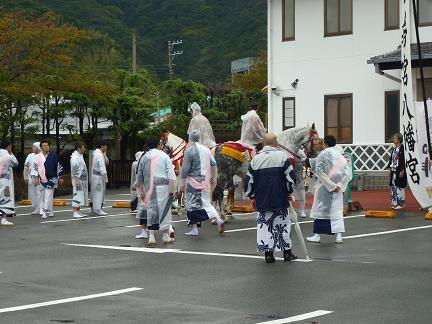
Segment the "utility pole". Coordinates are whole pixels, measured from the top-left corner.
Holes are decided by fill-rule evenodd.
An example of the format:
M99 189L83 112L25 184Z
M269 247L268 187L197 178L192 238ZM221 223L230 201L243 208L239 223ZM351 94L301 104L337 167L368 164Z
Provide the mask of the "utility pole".
M174 51L174 47L183 43L182 39L177 41L168 41L168 67L169 71L168 71L170 81L173 77L174 71L174 66L173 62L175 57L183 54L183 50L178 51Z
M132 35L132 71L133 75L136 75L137 71L137 63L136 59L137 49L136 36L136 32L134 31Z

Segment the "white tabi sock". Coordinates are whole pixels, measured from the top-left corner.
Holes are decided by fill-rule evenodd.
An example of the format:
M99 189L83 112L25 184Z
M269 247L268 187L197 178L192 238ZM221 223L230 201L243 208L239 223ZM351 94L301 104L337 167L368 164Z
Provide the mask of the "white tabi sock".
M299 209L300 217L304 218L306 217L305 208L305 200L299 200L299 204L300 208Z
M148 243L155 243L156 242L155 239L154 235L149 235L149 238Z
M190 236L198 236L199 234L198 229L197 227L193 227L191 231L186 233L185 234L185 235Z

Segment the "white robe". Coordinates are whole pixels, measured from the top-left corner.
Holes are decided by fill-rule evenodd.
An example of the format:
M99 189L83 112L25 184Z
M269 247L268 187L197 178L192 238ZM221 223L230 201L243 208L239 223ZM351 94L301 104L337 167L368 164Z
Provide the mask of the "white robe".
M24 164L25 168L24 177L24 179L28 181L28 198L32 203L32 207L37 211L39 211L39 203L38 190L37 186L34 185L34 177L30 175L31 168L33 167L36 154L34 153L30 153L27 157Z
M88 198L88 172L87 167L82 154L78 151L74 151L72 155L70 160L71 170L71 178L73 189L73 194L72 207L76 208L81 207L87 206ZM77 188L77 179L80 179L81 186Z
M142 192L145 197L144 202L144 208L147 218L147 226L153 230L168 230L172 222L171 205L169 202L170 195L174 194L176 177L174 171L174 167L170 158L167 154L160 150L152 149L142 157L138 167L137 182L137 188L138 192ZM162 219L164 210L167 210L166 216Z
M14 189L13 168L18 167L18 162L16 158L13 154L9 154L8 150L0 149L0 214L13 215L15 212L15 200L14 196L15 194Z
M212 148L216 146L216 143L211 124L210 123L207 118L200 113L197 113L191 120L189 124L189 126L187 134L189 135L192 131L197 130L200 134L200 138L199 143L211 149Z
M258 144L262 142L266 134L266 130L260 118L254 109L249 111L249 112L241 116L242 122L241 136L240 143L249 147L253 147Z
M330 220L331 228L331 233L340 233L345 232L345 229L343 219L343 193L347 187L349 179L349 175L346 161L337 147L330 147L320 153L315 162L315 173L318 179L316 185L314 200L310 216L311 218L316 219ZM332 191L338 186L342 189L337 193Z
M105 197L106 185L108 179L106 167L108 160L105 156L100 149L96 149L93 156L92 170L91 179L91 195L92 207L93 211L100 211L103 205Z

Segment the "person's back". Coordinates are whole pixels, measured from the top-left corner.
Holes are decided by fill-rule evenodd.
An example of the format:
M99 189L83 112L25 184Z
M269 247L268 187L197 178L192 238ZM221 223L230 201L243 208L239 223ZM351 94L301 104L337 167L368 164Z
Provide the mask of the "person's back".
M293 190L293 182L295 182L295 178L292 167L286 154L270 146L265 146L259 154L255 156L251 163L248 174L251 173L254 179L252 184L247 183L247 187L251 186L251 189L247 188L248 195L255 197L257 209L259 211L272 211L280 209L285 209L289 207L288 196ZM287 180L291 178L292 181Z

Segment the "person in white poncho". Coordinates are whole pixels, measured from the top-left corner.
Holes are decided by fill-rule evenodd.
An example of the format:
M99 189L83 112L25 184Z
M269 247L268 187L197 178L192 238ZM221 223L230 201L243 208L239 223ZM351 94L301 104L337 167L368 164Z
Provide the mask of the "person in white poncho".
M195 102L191 105L190 109L192 113L192 118L190 122L187 134L190 135L192 131L197 130L200 134L200 139L199 143L205 146L210 149L214 148L216 145L216 143L211 124L206 117L202 115L201 111L201 107Z
M349 181L349 173L346 159L342 156L341 151L336 145L336 140L333 135L324 137L324 145L325 149L317 156L315 163L315 168L312 167L312 171L317 177L314 200L311 212L310 217L314 219L313 236L306 238L309 242L320 243L320 234L325 234L329 235L336 234L336 243L342 243L342 235L345 231L343 216L343 193L346 189Z
M107 156L107 150L108 146L106 141L100 139L97 144L97 148L94 153L93 158L92 164L91 181L91 194L92 208L91 212L96 215L101 216L107 215L107 213L102 210L105 198L106 186L108 182L107 166L109 163Z
M251 103L251 110L246 114L241 116L242 123L241 136L239 143L248 147L253 148L257 145L262 143L264 138L266 135L266 130L257 112L258 106L256 103Z
M40 142L35 142L32 146L32 152L27 157L24 164L24 179L28 186L28 199L32 202L32 206L34 210L31 215L39 215L40 211L39 204L38 187L34 185L34 182L30 175L30 171L34 163L34 160L37 154L39 154L41 150L40 147Z
M224 231L224 225L223 221L212 204L210 198L211 186L215 183L217 170L216 162L209 149L199 143L200 138L200 134L198 130L193 130L189 136L189 147L185 150L183 165L180 176L181 180L180 191L185 193L185 207L187 212L188 224L193 229L185 235L191 236L198 236L198 224L209 219L215 219L218 226L219 233L222 234Z
M14 184L13 173L13 168L18 167L18 162L16 158L12 152L12 147L11 143L9 139L4 139L1 141L0 156L0 222L0 226L10 226L15 225L8 221L6 217L9 216L13 216L15 213Z
M71 169L71 178L73 189L73 193L72 206L74 211L73 216L75 218L81 218L86 216L80 212L80 208L86 206L88 201L88 172L86 164L83 155L85 151L85 145L79 142L75 143L75 151L72 153L70 161Z

